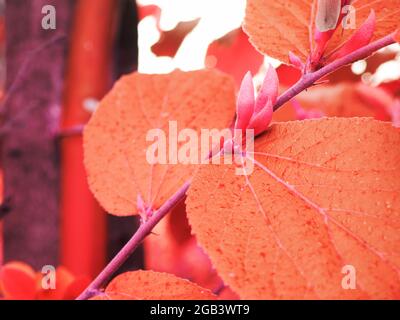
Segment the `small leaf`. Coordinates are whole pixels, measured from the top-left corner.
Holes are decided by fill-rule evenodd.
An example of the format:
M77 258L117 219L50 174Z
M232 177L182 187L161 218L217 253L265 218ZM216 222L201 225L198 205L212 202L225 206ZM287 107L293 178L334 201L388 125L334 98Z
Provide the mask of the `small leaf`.
M291 65L292 65L298 69L302 71L303 71L305 66L304 65L300 58L290 51L289 52L289 61Z
M236 175L236 165L205 165L198 171L189 191L186 203L189 222L196 237L211 259L225 283L243 299L365 299L400 299L400 130L387 123L365 118L327 118L316 120L309 120L275 124L255 142L254 171L249 177ZM356 289L348 290L341 285L346 275L341 272L346 265L354 266L356 273Z
M149 75L134 73L122 78L102 101L84 131L85 166L87 170L89 186L100 203L108 212L119 216L139 214L136 202L139 194L147 208L157 209L185 182L191 177L195 169L193 166L182 164L177 161L177 153L167 147L165 164L151 164L146 156L148 149L155 141L145 141L149 130L156 129L167 138L171 133L172 139L165 139L173 145L177 134L169 130L169 121L176 121L177 132L183 129L192 129L199 133L201 129L217 129L228 128L234 118L235 108L235 96L233 79L214 70L204 70L191 72L176 71L167 75ZM173 157L167 158L170 150Z
M243 76L248 70L253 74L257 74L265 58L253 47L249 41L248 35L240 28L232 31L211 43L208 48L206 60L206 66L215 68L233 76L237 85L240 86Z
M254 135L256 136L260 134L266 130L269 126L272 119L273 113L273 107L270 101L269 101L267 106L266 106L261 110L258 113L254 114L248 126L249 129L254 129Z
M329 59L331 61L341 58L349 54L354 51L363 47L369 44L373 36L374 32L376 28L376 16L374 11L372 10L369 16L362 26L353 34L347 42L345 42L341 48L332 55Z
M162 56L175 57L175 56L186 37L199 23L200 19L197 19L192 21L182 21L178 23L176 27L172 30L168 31L162 31L160 34L160 38L158 42L151 47L152 52L157 56Z
M36 275L34 270L28 265L24 263L20 262L9 262L0 268L0 291L4 296L5 299L10 300L32 300L36 298L36 292L37 288Z
M216 296L206 289L202 288L188 280L182 279L166 273L161 273L149 271L136 271L122 274L116 277L107 287L104 293L94 298L94 300L215 300Z
M277 73L275 69L268 63L268 69L257 97L255 107L255 113L259 112L263 109L267 107L268 103L273 106L277 99L279 91L279 81Z

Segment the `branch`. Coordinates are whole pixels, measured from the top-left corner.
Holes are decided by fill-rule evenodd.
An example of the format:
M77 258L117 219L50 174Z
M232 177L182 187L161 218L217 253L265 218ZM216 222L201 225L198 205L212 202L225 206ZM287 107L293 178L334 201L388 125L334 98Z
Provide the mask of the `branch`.
M141 225L137 231L130 240L82 294L76 300L85 300L90 298L99 293L101 288L110 280L112 276L122 265L152 230L162 218L166 216L175 205L185 197L186 192L190 186L190 182L186 182L179 190L179 191L172 196L151 218ZM358 50L347 56L337 60L322 68L317 71L310 73L304 75L298 82L279 97L273 111L275 111L298 94L311 86L318 80L344 66L358 60L366 58L376 51L389 45L395 43L393 35L390 35L374 42Z
M146 222L142 224L133 236L121 250L89 286L76 300L86 300L99 293L99 291L109 280L112 276L122 265L142 242L146 236L150 234L152 230L164 216L166 216L184 197L190 185L190 182L186 182L183 186L152 215Z
M302 78L294 85L279 97L274 107L274 111L278 110L280 107L297 95L314 84L317 81L329 74L347 65L359 60L364 59L371 55L375 52L389 45L396 43L395 39L393 34L391 34L355 51L348 55L335 61L316 71L311 73L304 74Z

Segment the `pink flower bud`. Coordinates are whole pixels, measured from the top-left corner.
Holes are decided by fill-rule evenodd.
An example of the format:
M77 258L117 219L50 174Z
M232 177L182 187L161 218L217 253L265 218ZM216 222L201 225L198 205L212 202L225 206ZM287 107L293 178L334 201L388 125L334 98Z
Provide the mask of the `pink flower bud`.
M247 72L245 76L242 81L237 100L237 116L235 124L235 129L240 129L245 130L254 112L255 99L254 92L254 88L252 76L250 72Z
M330 62L343 57L358 49L359 49L369 44L373 36L376 26L376 17L375 13L372 9L368 18L354 34L350 38L350 39L345 42L341 48L332 55L329 59Z
M268 65L268 69L261 88L256 100L255 107L255 113L259 113L263 109L266 107L269 102L274 105L277 99L279 91L279 81L278 76L275 69L270 65Z
M270 100L267 105L258 113L253 115L253 116L248 126L248 129L254 129L254 136L256 136L265 131L269 126L271 122L273 114L273 106Z
M304 70L304 64L299 57L290 51L289 52L289 60L290 64L299 69L302 71Z

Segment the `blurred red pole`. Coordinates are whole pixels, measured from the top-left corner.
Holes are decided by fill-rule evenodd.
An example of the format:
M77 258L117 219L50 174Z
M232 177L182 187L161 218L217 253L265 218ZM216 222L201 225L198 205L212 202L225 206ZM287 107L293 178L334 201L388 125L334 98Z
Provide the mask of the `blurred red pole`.
M4 226L3 218L0 213L0 270L4 263L4 231L3 224ZM3 176L1 170L0 173L0 206L3 202Z
M69 59L67 67L66 82L63 110L63 129L67 130L72 127L86 123L90 117L90 113L84 109L84 100L93 98L101 99L110 87L111 82L112 60L114 33L118 8L118 1L112 0L78 0L76 7L69 51ZM88 188L83 161L82 135L64 137L61 144L62 164L61 175L62 179L61 186L61 264L77 275L87 275L93 277L104 267L106 258L106 215L95 200Z
M3 235L3 222L4 221L0 220L0 268L1 268L4 262L4 252Z

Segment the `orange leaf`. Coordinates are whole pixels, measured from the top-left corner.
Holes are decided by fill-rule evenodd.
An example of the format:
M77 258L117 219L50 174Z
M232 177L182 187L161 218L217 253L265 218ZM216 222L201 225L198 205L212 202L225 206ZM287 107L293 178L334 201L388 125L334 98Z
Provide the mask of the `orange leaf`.
M226 284L244 299L339 298L400 298L400 136L400 130L387 123L367 118L327 118L318 120L309 120L275 124L255 142L255 171L248 177L236 175L235 165L204 165L198 172L188 193L187 204L188 219L199 242L208 254ZM355 266L355 289L343 289L342 282L347 280L342 272L345 265Z
M290 50L304 61L309 56L310 48L310 30L314 33L315 8L313 15L312 5L318 2L310 0L299 1L295 0L282 1L264 0L247 0L246 14L244 26L245 31L249 34L250 40L259 51L283 62L288 64L288 54ZM352 36L355 30L366 20L372 9L374 10L377 16L377 24L373 39L378 39L395 31L399 25L399 21L398 17L400 8L400 0L379 0L375 1L365 0L359 0L351 3L355 10L354 28L345 28L339 27L330 41L326 51L328 53L337 48Z
M259 51L283 62L288 63L288 54L290 50L304 61L308 56L310 47L309 36L307 31L311 18L311 9L313 1L311 0L300 1L296 0L283 1L265 0L247 0L246 15L244 25L244 30L250 37L250 41Z
M149 129L161 128L168 138L169 132L169 121L177 121L178 132L184 128L193 129L199 133L202 128L215 128L219 129L228 127L233 120L235 112L235 103L234 84L231 78L213 70L202 70L191 72L176 71L167 75L147 75L135 73L122 78L102 101L85 129L84 136L85 162L90 188L103 207L109 212L116 215L128 215L137 214L137 196L141 197L147 206L156 209L168 199L194 172L193 166L178 163L174 165L162 164L150 165L146 157L146 151L154 142L145 141Z
M396 41L400 43L400 29L399 29L395 32L395 36L394 37Z
M242 28L232 31L211 43L207 51L206 64L209 67L214 67L233 76L239 88L245 73L249 71L253 74L257 74L264 60L264 58L250 43L247 35L243 32Z
M185 38L199 23L199 19L189 21L180 21L177 25L173 30L161 32L159 41L151 47L153 53L158 56L162 56L175 57L176 54Z
M31 300L35 299L37 287L36 286L36 275L34 270L28 265L24 263L20 262L10 262L0 268L0 285L2 294L3 294L5 299L14 300Z
M133 272L129 272L119 275L109 284L103 294L93 299L98 300L212 300L216 299L216 296L206 289L202 288L195 284L187 280L182 279L166 273L161 273L149 271L137 271Z

